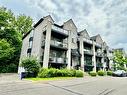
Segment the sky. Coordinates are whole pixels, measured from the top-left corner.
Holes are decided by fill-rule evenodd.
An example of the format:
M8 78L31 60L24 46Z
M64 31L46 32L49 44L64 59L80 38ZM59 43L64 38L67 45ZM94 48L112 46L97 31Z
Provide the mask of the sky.
M100 34L103 40L104 41L112 48L124 48L127 52L127 0L0 0L0 6L2 6L6 7L14 12L15 15L24 14L33 18L35 24L40 18L41 18L48 15L51 15L55 22L56 23L62 25L63 23L64 22L70 19L74 19L73 20L79 31L86 29L91 37L95 35Z

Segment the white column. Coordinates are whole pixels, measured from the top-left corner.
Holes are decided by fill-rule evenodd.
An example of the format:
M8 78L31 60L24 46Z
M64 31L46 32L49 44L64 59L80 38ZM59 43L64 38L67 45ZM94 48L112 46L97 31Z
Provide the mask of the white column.
M69 31L68 41L68 45L67 58L68 58L67 67L69 69L71 69L71 41L72 43L71 31Z
M92 59L93 63L94 66L93 71L96 72L96 55L95 48L95 44L93 40L93 55Z
M80 37L79 45L81 56L81 70L84 71L84 50L83 41L83 37Z
M48 68L49 59L50 45L51 34L51 30L52 26L51 27L52 23L48 21L47 23L46 36L45 43L44 52L43 65L44 68Z

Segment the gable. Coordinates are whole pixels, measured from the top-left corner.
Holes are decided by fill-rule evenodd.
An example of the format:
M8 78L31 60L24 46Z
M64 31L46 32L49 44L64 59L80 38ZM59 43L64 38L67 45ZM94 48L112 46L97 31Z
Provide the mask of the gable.
M80 32L80 35L84 37L85 38L90 39L90 37L86 29L84 29L84 30Z
M63 27L66 27L64 28L68 27L68 29L72 30L76 30L77 32L77 28L72 19L69 20L65 22L64 21Z
M44 16L44 20L47 20L53 23L54 23L54 21L50 15L49 15L45 17Z
M96 40L97 43L103 44L103 41L100 35L97 35Z

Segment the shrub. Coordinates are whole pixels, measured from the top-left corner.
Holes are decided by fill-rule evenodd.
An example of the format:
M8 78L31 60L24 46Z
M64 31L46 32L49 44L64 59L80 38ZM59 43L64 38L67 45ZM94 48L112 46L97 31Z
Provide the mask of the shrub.
M83 75L84 75L82 71L76 70L70 69L72 70L66 69L61 69L61 70L53 68L48 69L46 68L41 68L38 74L38 77L42 78L53 77L83 77Z
M76 77L83 77L84 75L84 73L82 71L78 70L76 70L75 78Z
M100 76L104 76L105 74L105 72L101 70L100 70L96 73Z
M93 71L92 70L89 74L91 75L89 76L97 76L97 73Z
M73 71L72 71L68 69L61 69L62 75L64 77L72 77L73 75Z
M23 59L21 62L21 66L24 67L24 68L26 71L27 72L35 74L35 77L39 71L40 67L40 65L36 58L31 57L29 58Z
M110 76L112 76L113 72L114 71L107 71L107 75Z
M73 77L77 76L76 75L76 71L78 70L72 69L71 68L72 76Z
M0 73L14 73L15 72L16 74L17 70L17 67L19 67L15 64L11 64L4 66L0 66Z
M63 75L62 71L58 69L56 73L56 77L62 77Z
M57 76L57 72L58 70L54 68L50 68L49 70L48 68L48 77L56 77Z
M48 78L49 76L48 75L48 71L50 71L46 68L41 68L38 74L38 77L41 78Z

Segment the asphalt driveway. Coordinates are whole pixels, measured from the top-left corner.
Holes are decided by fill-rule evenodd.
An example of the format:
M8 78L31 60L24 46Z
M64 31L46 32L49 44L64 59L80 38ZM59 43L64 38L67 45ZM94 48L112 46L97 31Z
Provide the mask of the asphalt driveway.
M24 80L20 81L17 74L12 74L10 75L0 75L0 95L127 95L127 77L122 78L116 77L90 77L78 78L66 80L53 81L37 82L33 82Z

